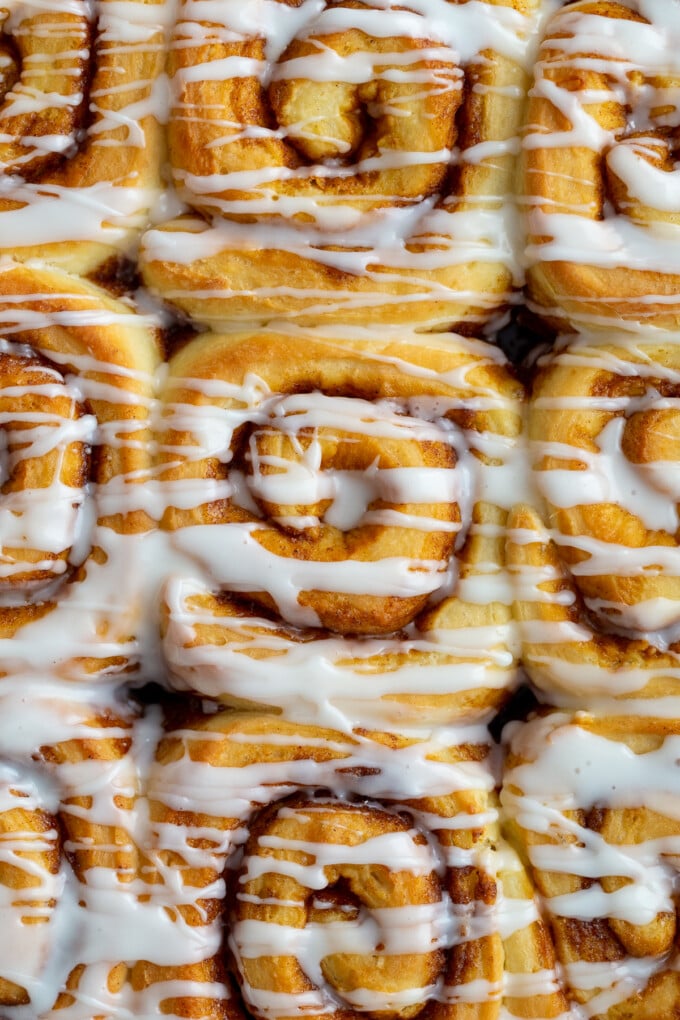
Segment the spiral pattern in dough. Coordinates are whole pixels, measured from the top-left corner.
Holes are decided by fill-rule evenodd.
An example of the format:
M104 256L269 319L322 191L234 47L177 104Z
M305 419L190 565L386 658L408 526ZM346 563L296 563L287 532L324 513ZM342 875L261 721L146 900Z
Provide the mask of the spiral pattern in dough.
M508 564L513 576L524 658L529 675L559 705L611 708L611 699L620 699L617 711L677 714L680 601L680 560L678 556L678 388L679 350L677 344L652 335L649 340L604 333L565 339L537 373L530 404L528 430L534 480L545 507L545 520L529 507L518 508L509 521Z
M554 954L516 856L499 848L488 737L483 726L436 731L428 741L378 732L356 734L291 723L277 716L219 711L209 716L187 718L159 742L147 785L155 865L141 873L151 896L173 918L178 947L183 945L185 962L202 958L191 985L150 959L133 972L150 993L175 975L188 1000L174 1005L188 1010L190 998L203 995L217 1015L241 1018L244 1012L229 991L220 939L224 922L224 945L251 1015L269 1018L296 1017L301 1005L314 1016L330 1013L353 1016L378 1011L394 1016L424 1015L429 1020L462 1020L480 1010L510 1008L516 1017L530 1017L537 972L545 977L554 965ZM537 1000L547 1017L557 1017L565 1006L552 971L553 988Z
M131 809L138 787L132 755L132 720L103 713L85 703L58 698L53 686L46 692L33 691L31 701L33 733L16 728L16 709L14 733L3 742L3 750L21 759L21 763L0 762L0 918L2 922L3 950L0 962L0 1005L27 1007L33 1016L45 1016L74 1004L95 1002L102 976L111 974L129 936L111 923L112 918L124 918L132 900L128 890L137 866ZM3 714L14 708L3 693L0 708Z
M576 717L557 713L516 727L511 738L502 799L513 838L528 858L542 907L548 914L569 1000L575 1004L575 1014L614 1020L640 1020L672 1014L680 1002L677 947L677 864L680 847L680 806L676 777L680 736L677 723L591 716L582 712Z

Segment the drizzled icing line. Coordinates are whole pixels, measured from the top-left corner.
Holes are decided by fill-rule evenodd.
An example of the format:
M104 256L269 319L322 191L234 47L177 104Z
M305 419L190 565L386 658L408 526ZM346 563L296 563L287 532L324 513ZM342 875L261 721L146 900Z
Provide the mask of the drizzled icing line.
M495 767L485 727L441 728L425 742L379 733L362 735L297 725L269 716L224 712L185 720L179 729L164 730L155 711L145 719L97 714L84 698L69 701L46 684L32 696L36 734L11 732L3 743L15 760L0 762L0 858L26 852L26 814L6 825L5 800L20 798L25 811L38 820L35 853L54 855L30 901L50 904L43 938L32 940L35 968L26 954L17 955L24 942L27 903L8 903L0 872L0 911L17 937L0 960L0 1001L8 1008L3 977L21 975L31 1005L11 1008L10 1016L82 1018L95 1003L111 1017L182 1015L202 1002L205 1016L242 1015L229 990L225 957L218 954L224 936L243 963L258 953L296 952L313 981L321 959L350 951L401 971L403 959L431 958L432 986L419 984L390 1000L390 1010L424 998L455 1012L457 1002L477 1003L526 996L554 967L523 870L508 848L496 849ZM276 884L278 874L309 886L307 930L266 919L276 904L286 909L286 897L258 889L259 875ZM364 867L385 869L385 888L394 882L397 899L370 905L372 882ZM280 1016L285 994L252 989L257 1015ZM385 999L379 988L369 985L348 995L348 1005L361 1011ZM334 901L335 870L352 874L359 908L342 896ZM307 826L307 835L272 831L266 820L268 804L284 826ZM517 942L532 946L530 960L512 949ZM33 875L44 861L31 858L21 862ZM322 835L328 813L342 824ZM339 992L317 991L329 1006ZM410 906L397 891L416 897Z
M532 866L532 874L549 915L559 957L564 965L564 978L585 1017L616 1017L624 1010L632 1016L643 1016L650 1010L667 1011L678 998L678 962L674 943L680 811L677 782L678 740L677 723L661 724L579 715L553 714L511 728L502 800L504 813Z
M135 641L141 609L139 575L130 566L152 524L146 505L150 463L150 415L153 403L154 374L159 358L154 332L128 310L96 288L56 271L7 263L0 268L0 320L4 337L0 351L3 496L1 553L0 658L4 675L46 671L67 678L119 673L139 657Z
M2 920L2 958L0 962L0 1003L13 1018L48 1017L74 972L81 975L85 984L89 967L111 971L112 961L118 959L120 932L110 923L113 915L130 916L129 883L137 865L131 807L139 790L137 768L130 751L132 744L131 720L107 714L100 716L84 701L67 702L64 691L54 681L33 694L30 716L36 727L33 735L17 730L21 715L11 711L2 688L3 752L0 768L0 916ZM124 936L130 942L134 928Z
M155 895L169 897L179 927L187 924L208 946L215 923L211 898L226 896L231 908L227 938L248 1008L258 1017L291 1016L304 1003L319 1011L387 1009L395 1015L411 1003L431 999L427 1008L454 1016L457 1002L486 1003L490 987L499 1000L505 987L518 996L531 994L530 970L550 970L554 961L542 954L535 904L517 876L522 869L509 851L496 852L490 839L495 811L488 794L493 785L484 728L437 730L427 742L377 734L362 736L297 725L276 717L222 712L169 732L159 745L149 779L150 810L159 860L172 854L185 878L180 887L152 886ZM368 970L358 970L350 988L335 984L332 962L348 952L369 960ZM395 978L394 964L406 957L412 967L433 962L431 954L445 954L426 981L418 977L415 988ZM523 937L531 947L531 965L503 963L503 946ZM387 868L381 883L387 899L372 903L375 869ZM335 883L344 874L353 893L338 897ZM263 970L257 962L262 953L272 961ZM388 888L403 890L391 903ZM282 985L270 983L280 971ZM302 980L306 988L286 986Z

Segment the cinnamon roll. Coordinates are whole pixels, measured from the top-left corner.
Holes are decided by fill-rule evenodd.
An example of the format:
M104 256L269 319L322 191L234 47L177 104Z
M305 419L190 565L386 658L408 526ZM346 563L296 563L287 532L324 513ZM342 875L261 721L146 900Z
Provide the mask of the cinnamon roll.
M521 388L508 372L501 354L489 345L463 339L360 342L296 334L264 334L198 337L173 358L164 392L157 476L165 509L158 512L176 558L164 593L164 652L173 685L232 706L266 706L293 712L296 720L334 722L340 718L393 726L408 721L426 724L477 715L500 703L514 684L516 664L502 549L511 481L521 469Z
M654 720L594 717L582 712L575 716L558 713L516 726L511 735L502 799L510 833L529 861L541 904L549 917L565 985L576 1016L633 1020L672 1016L680 1004L677 950L677 863L680 846L680 815L676 772L680 737L677 720L661 724Z
M129 255L161 188L163 98L162 77L165 61L165 21L170 10L162 0L12 0L0 12L0 251L19 259L38 257L77 273L89 273L113 256Z
M564 339L537 373L529 406L528 433L535 482L544 511L543 518L532 506L517 507L509 522L508 568L514 578L523 660L532 679L556 704L596 710L622 712L678 715L680 579L677 539L677 408L680 350L669 334L650 334L648 339L601 333Z
M195 960L203 946L203 979L184 989L185 1000L160 1003L160 1011L187 1015L193 993L209 1016L243 1017L239 1000L230 994L223 966L236 975L249 1016L266 1018L329 1014L354 1017L377 1011L391 1017L425 1016L459 1020L507 1007L517 1017L530 1017L536 973L554 966L548 934L523 886L518 859L498 854L488 740L483 728L441 731L426 741L377 732L350 734L252 713L219 712L187 721L159 742L147 790L157 870L145 868L150 894L165 907L185 941L186 961ZM156 981L167 982L177 995L172 970L154 965L154 944L135 979L151 994ZM556 987L536 1002L549 1018L560 1016L565 1002Z
M146 233L143 245L143 270L147 285L195 319L220 329L233 320L252 323L286 319L313 326L320 320L344 323L405 323L430 328L487 321L506 301L519 280L514 241L514 161L523 111L526 59L536 0L486 0L473 4L436 0L407 4L369 0L333 0L309 6L292 0L249 0L239 6L183 0L172 37L169 67L174 92L168 132L174 184L191 212Z
M42 804L33 783L12 766L0 764L0 927L8 936L0 967L0 1004L7 1006L25 1004L31 1001L31 990L39 980L48 956L56 904L61 891L59 871L60 845L56 820Z
M564 5L548 24L536 66L524 142L524 184L528 214L529 298L537 310L553 323L584 327L658 326L676 329L680 323L680 245L680 177L677 166L680 125L679 74L680 31L677 18L666 3L643 0L582 0Z
M137 854L133 843L132 800L138 791L133 760L131 720L60 698L53 683L49 693L33 690L29 711L7 713L4 694L1 700L3 741L0 768L0 919L2 923L2 953L0 959L0 1007L25 1007L32 1016L46 1016L80 1002L70 1015L82 1017L82 1005L99 1001L99 983L110 976L121 953L137 951L129 933L119 929L120 919L130 918L132 879L137 868Z
M149 416L158 351L154 331L126 308L93 286L55 270L9 263L0 266L0 430L2 434L2 480L0 502L0 674L11 675L25 671L81 678L93 673L114 673L129 668L140 653L135 642L140 612L139 571L129 561L154 522L147 511L144 483L149 477Z

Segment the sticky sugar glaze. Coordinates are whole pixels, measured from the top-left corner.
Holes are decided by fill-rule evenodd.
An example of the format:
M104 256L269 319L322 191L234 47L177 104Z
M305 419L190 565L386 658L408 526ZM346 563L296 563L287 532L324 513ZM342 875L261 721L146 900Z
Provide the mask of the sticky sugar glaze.
M0 652L4 674L96 678L105 686L128 679L166 682L220 701L290 709L304 721L420 727L485 714L507 697L516 680L517 662L503 552L506 519L525 461L522 445L522 390L497 349L465 338L360 342L339 331L198 337L161 368L155 330L98 288L51 269L9 263L0 269L0 316L4 328L2 413L4 492L0 619ZM294 359L304 338L306 364Z
M545 29L531 89L523 146L524 186L529 236L527 249L529 298L541 315L564 326L565 320L577 328L636 328L654 325L675 329L679 323L680 266L678 262L680 179L676 165L680 120L680 11L675 0L584 1L561 8Z
M502 796L503 809L510 823L513 839L529 859L532 875L549 918L564 978L577 1005L575 1016L640 1019L672 1015L680 999L676 937L680 808L677 779L679 736L677 719L664 723L650 721L556 713L516 727L511 735Z
M507 511L519 492L531 493L518 431L519 388L506 377L501 355L473 340L407 338L410 347L339 328L264 334L286 351L362 348L362 360L408 380L414 392L384 395L369 410L365 394L281 390L254 370L245 380L182 369L181 356L161 371L151 323L88 285L32 265L0 273L0 315L6 331L0 363L19 373L0 399L7 508L41 534L19 550L38 552L29 568L13 546L2 550L9 597L4 620L17 631L0 648L7 670L0 687L0 971L31 1003L0 1006L9 1018L242 1017L243 1003L230 987L228 971L238 976L249 1014L264 1018L372 1011L406 1017L425 997L427 1020L587 1017L652 986L659 1016L673 999L674 958L667 959L671 840L642 860L650 870L650 895L621 892L614 921L641 928L661 916L663 943L645 942L641 958L592 969L588 961L557 960L521 859L500 839L494 789L500 778L483 724L435 728L435 720L485 711L514 683L516 654L503 554ZM287 537L331 526L343 532L382 524L397 537L396 563L342 567L342 594L426 602L396 633L345 635L341 626L320 628L325 599L314 606L300 595L320 591L318 560L264 583L276 556L257 542L262 523ZM439 447L444 463L332 465L323 462L330 430L368 441L394 442L399 450ZM175 722L121 707L121 680L164 679L167 666L188 700ZM673 742L646 773L659 814L671 813ZM24 496L9 487L43 449L58 466ZM367 868L412 897L380 905L361 884ZM401 536L423 531L423 523L447 554L405 556ZM436 385L412 349L429 347L448 362ZM268 957L290 962L294 950L301 963L280 963L298 984L271 987ZM24 588L19 607L47 606L41 618L17 621L16 574ZM231 471L231 439L245 429L250 437L243 461ZM244 697L282 713L224 711L213 703L241 704ZM257 567L257 592L233 552L238 540ZM567 741L565 759L581 768L591 750ZM511 549L531 548L525 526L516 522ZM252 616L229 615L228 606L243 605L261 599ZM94 330L111 340L109 354L94 353ZM538 768L545 783L559 772L548 755ZM514 790L507 786L504 817L515 819ZM476 705L469 692L482 682L490 700ZM432 490L425 505L415 491L424 478ZM207 342L238 348L239 340L210 337ZM568 908L546 896L550 914ZM411 986L400 981L410 965L416 973ZM189 694L206 697L201 715ZM529 852L534 879L542 862ZM595 987L593 1007L579 1003Z
M90 273L111 257L134 254L136 241L158 199L161 187L162 125L167 109L167 85L164 73L167 29L174 5L163 0L7 0L0 23L0 250L19 258L38 257L78 273Z
M138 864L134 828L130 826L131 808L139 788L138 771L141 759L132 760L132 720L95 707L93 698L65 694L64 687L52 679L29 689L23 684L14 697L9 683L2 690L2 742L4 762L0 768L0 917L2 924L2 961L0 965L0 1003L5 1015L26 1019L51 1015L53 1005L67 1005L69 996L59 996L76 964L87 967L90 996L88 1010L98 1002L97 973L103 986L117 956L131 950L137 926L127 923L124 931L112 923L112 917L125 914L129 885ZM30 695L30 711L22 704Z
M174 183L191 214L145 233L142 261L146 284L198 320L220 329L233 320L261 323L273 318L313 324L321 319L349 323L406 323L440 329L461 321L480 325L504 305L520 280L514 170L537 4L530 0L503 2L420 0L406 6L380 0L328 4L322 0L250 0L230 7L215 0L184 0L180 5L170 49L172 104L168 134Z

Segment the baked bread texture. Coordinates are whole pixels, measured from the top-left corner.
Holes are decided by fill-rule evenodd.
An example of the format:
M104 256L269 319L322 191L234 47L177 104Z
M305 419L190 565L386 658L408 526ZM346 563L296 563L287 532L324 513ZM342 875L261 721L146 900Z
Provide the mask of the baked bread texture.
M20 0L7 4L0 14L0 239L0 252L21 259L39 258L83 276L101 268L104 263L133 253L140 233L148 221L149 211L160 195L164 140L161 126L165 106L163 82L168 4L163 0L65 0Z

